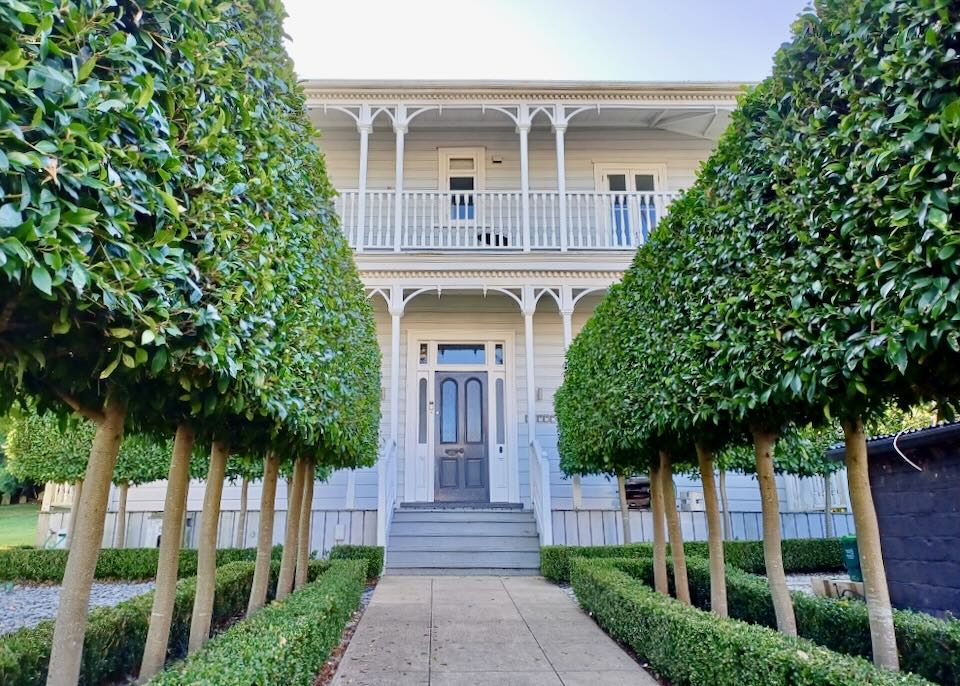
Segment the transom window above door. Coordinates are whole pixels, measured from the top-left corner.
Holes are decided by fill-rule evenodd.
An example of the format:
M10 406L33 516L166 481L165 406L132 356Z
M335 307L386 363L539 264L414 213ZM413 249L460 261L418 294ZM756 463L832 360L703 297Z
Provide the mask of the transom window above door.
M474 191L483 190L485 178L484 170L485 150L481 147L475 148L438 148L440 190L450 193L451 219L468 220L474 219L476 209Z

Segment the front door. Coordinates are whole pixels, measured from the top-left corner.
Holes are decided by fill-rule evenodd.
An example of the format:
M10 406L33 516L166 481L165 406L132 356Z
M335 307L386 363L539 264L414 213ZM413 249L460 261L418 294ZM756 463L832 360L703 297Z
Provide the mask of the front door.
M487 372L443 372L437 371L435 377L437 402L435 440L435 502L489 502L487 415Z

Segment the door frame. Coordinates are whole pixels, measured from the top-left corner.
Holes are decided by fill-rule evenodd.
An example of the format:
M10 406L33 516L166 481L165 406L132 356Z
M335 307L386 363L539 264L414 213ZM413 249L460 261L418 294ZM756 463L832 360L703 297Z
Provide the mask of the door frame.
M436 477L434 448L435 416L435 373L439 368L443 371L486 371L488 380L487 407L488 463L489 495L491 502L520 503L519 480L517 399L516 374L516 332L511 330L486 331L479 335L464 330L444 330L424 326L407 330L406 339L407 370L404 394L405 412L403 445L404 469L403 502L434 502ZM481 365L438 365L436 361L436 345L446 343L472 343L485 343L487 347L486 362ZM496 443L496 384L498 379L504 380L504 444ZM419 442L419 388L421 378L426 381L428 417L425 443ZM504 365L496 365L493 351L497 342L504 345ZM427 345L428 357L425 365L419 362L421 342Z

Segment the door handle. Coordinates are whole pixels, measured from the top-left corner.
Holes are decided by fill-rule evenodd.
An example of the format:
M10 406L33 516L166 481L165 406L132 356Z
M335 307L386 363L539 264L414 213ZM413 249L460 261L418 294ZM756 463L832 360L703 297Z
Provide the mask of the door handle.
M445 452L447 455L451 457L464 454L464 448L454 448L446 449Z

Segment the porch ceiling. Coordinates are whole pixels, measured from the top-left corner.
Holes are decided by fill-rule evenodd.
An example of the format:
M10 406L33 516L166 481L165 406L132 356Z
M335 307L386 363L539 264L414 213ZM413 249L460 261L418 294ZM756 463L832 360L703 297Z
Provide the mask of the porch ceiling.
M620 106L608 103L601 106L591 107L579 111L570 118L568 128L573 130L592 128L643 128L658 129L703 138L717 139L729 122L730 108L715 105L679 106L624 104ZM501 111L479 105L447 105L426 111L414 118L408 126L412 130L471 128L500 128L513 129L515 125L512 119ZM340 110L318 104L308 106L309 118L319 130L356 128L356 119ZM553 127L550 119L542 110L532 117L532 129L548 131ZM382 112L374 120L373 127L375 131L392 132L392 123L388 113Z
M395 112L402 107L411 128L512 127L529 112L533 128L547 128L556 123L572 127L631 127L654 128L705 138L716 139L726 126L743 83L678 83L431 81L394 82L352 81L304 81L309 116L319 128L353 128L360 118L360 108L368 108L375 128L390 129Z

